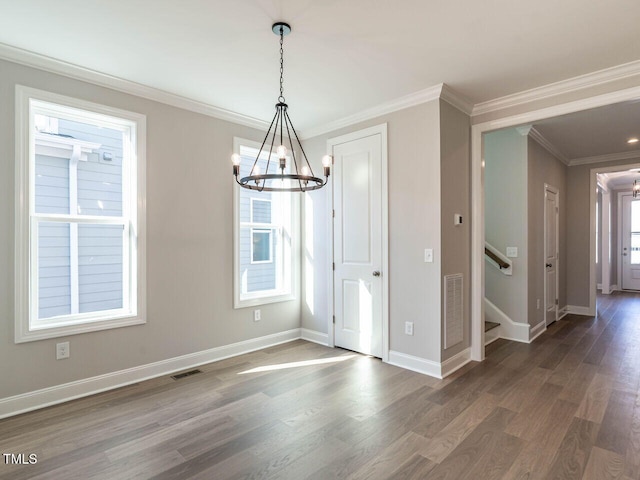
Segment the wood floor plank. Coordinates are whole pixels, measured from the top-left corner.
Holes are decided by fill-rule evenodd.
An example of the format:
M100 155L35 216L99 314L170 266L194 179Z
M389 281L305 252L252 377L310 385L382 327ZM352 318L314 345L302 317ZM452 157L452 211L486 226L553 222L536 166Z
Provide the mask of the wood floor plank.
M636 395L629 392L624 392L613 390L611 393L604 416L599 429L596 446L623 455L625 454L628 446L632 423L630 421L633 417Z
M597 373L586 391L585 395L576 413L577 417L597 423L601 423L613 388L614 379L610 376Z
M564 480L581 479L587 464L591 450L595 441L598 430L598 425L592 422L578 418L574 418L554 458L552 466L547 474L547 478L556 480Z
M593 447L590 453L589 460L581 480L619 480L624 477L625 467L625 462L624 457L613 452L601 449L597 447Z

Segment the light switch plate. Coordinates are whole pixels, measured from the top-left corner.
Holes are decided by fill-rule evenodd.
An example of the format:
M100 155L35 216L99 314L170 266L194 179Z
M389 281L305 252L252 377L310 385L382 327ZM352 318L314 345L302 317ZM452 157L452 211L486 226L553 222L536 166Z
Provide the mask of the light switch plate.
M506 256L509 258L517 258L518 256L518 248L516 247L506 247Z
M427 263L433 263L433 249L425 249L424 252L424 262Z

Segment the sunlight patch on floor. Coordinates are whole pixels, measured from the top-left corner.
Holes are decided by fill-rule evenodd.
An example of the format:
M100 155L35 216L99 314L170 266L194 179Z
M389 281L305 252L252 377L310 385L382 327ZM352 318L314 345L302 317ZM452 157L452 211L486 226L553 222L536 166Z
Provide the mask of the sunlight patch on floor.
M347 355L328 358L302 361L271 365L267 365L258 367L238 373L238 375L263 372L302 367L341 362L360 356L353 353L353 355Z

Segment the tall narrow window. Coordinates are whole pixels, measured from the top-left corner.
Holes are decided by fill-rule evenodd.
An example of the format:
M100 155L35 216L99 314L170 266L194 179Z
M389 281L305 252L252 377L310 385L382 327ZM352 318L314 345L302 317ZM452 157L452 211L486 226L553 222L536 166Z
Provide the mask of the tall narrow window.
M296 219L297 213L297 195L287 192L265 192L243 189L236 186L234 198L235 215L235 308L294 299L294 288L297 269L298 227ZM247 140L235 139L235 151L241 155L240 176L248 175L258 154L260 145ZM261 171L266 171L269 147L257 163ZM272 155L271 161L277 161L276 155Z
M139 115L23 87L17 87L17 183L22 203L18 204L16 219L16 297L17 303L16 342L26 341L116 327L144 322L144 279L142 265L144 261L144 215L142 197L144 186L143 160L139 146L143 141L144 117Z

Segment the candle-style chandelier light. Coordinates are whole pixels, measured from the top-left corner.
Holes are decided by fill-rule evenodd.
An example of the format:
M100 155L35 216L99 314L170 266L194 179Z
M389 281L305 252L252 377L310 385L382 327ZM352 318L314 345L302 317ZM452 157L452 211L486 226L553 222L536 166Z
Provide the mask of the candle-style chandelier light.
M637 198L640 193L640 181L636 179L637 180L634 180L632 187L632 194L633 198Z
M291 32L290 24L278 22L272 25L273 33L280 36L280 94L275 106L276 112L249 173L249 175L239 178L241 157L237 152L232 155L233 169L233 174L237 183L242 187L253 190L268 191L303 192L322 188L328 181L332 159L331 155L325 155L322 160L324 179L315 176L299 138L288 114L288 108L283 93L283 38ZM263 153L267 151L268 145L268 154L266 158L266 167L263 174L260 169L259 160L265 160ZM272 160L273 149L276 144L275 152L278 158L277 162Z

